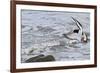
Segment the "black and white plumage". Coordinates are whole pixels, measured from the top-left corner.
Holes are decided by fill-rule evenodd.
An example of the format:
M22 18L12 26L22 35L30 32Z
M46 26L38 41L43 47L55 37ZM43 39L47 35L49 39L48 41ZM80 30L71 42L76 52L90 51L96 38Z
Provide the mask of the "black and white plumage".
M78 29L75 29L74 32L77 31L78 31L78 34L80 31L81 35L83 33L83 29L82 25L79 21L72 17L72 18L75 22L76 26L77 24Z
M87 37L86 33L83 32L83 28L81 23L76 19L72 17L71 17L74 21L76 25L78 28L73 30L74 31L72 31L68 33L63 34L65 38L72 40L76 40L84 42L87 42Z

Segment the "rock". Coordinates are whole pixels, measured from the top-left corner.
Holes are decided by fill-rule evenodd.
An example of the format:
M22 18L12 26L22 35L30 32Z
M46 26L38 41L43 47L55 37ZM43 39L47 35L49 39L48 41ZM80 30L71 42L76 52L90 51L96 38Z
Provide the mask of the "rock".
M49 56L39 58L38 60L37 58L37 62L46 62L51 61L55 61L55 58L51 55L47 55Z
M35 62L38 58L43 57L45 56L42 54L40 55L39 55L35 57L29 58L29 59L25 61L25 63L34 62Z
M51 55L43 56L45 55L38 55L40 56L33 57L25 61L26 63L35 62L44 62L51 61L55 61L55 58Z

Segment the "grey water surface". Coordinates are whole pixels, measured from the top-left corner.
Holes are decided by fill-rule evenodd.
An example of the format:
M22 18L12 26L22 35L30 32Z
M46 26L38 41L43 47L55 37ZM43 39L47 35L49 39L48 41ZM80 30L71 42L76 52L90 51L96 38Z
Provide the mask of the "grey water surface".
M52 11L34 10L21 10L21 62L24 63L25 63L25 61L32 57L35 57L42 54L46 56L50 55L54 57L55 59L55 61L66 61L83 60L89 60L90 58L90 40L87 41L89 42L83 43L82 42L76 43L67 43L71 40L66 38L61 34L66 33L67 33L77 28L77 27L71 17L73 17L80 21L83 27L83 31L87 34L88 38L90 37L90 13L84 12L75 12L57 11Z

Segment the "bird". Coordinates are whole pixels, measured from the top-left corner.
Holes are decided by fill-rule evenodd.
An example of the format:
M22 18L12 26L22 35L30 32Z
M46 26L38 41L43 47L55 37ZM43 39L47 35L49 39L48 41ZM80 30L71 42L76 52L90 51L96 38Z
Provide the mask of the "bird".
M68 39L73 40L75 40L83 42L87 42L87 36L85 32L83 32L83 27L81 23L76 19L73 17L71 17L74 21L76 25L78 28L71 31L67 33L64 33L63 36Z

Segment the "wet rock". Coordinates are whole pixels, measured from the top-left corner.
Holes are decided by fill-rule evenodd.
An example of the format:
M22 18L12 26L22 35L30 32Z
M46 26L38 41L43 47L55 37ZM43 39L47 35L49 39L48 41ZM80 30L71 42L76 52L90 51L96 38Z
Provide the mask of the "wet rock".
M55 61L55 58L51 55L47 55L49 56L46 56L42 58L37 59L37 62L44 62L51 61Z
M33 57L25 61L26 63L35 62L46 62L51 61L55 61L55 58L51 55L43 56L45 55L38 55L40 56Z
M35 57L29 58L29 59L25 61L25 63L34 62L41 57L45 57L44 56L42 53L41 55L39 55Z

